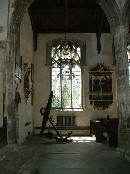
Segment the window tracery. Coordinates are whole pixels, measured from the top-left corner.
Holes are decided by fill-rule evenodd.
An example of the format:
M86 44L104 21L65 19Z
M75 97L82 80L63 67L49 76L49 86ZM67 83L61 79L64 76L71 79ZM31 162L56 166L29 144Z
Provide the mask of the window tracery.
M52 107L57 108L63 108L61 109L70 108L82 108L82 94L81 96L82 91L82 87L81 68L81 49L80 47L75 45L71 42L63 42L52 47L51 53L51 57L52 77L52 90L54 93L53 101L52 103Z

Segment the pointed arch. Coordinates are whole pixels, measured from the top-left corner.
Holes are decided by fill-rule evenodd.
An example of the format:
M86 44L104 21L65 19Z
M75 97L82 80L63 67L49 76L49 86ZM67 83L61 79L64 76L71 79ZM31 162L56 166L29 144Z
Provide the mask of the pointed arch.
M26 11L29 7L34 1L35 0L21 0L23 1L19 0L15 0L15 2L13 4L14 10L12 14L10 25L13 26L14 26L15 30L15 32L19 32L19 28L23 17Z
M128 0L126 0L125 5L124 3L124 8L123 13L124 11L124 16L129 16L129 20L130 18L130 9L129 11L130 5L130 1Z
M17 121L18 122L17 112L15 100L15 78L14 74L15 70L15 61L16 55L20 45L20 27L22 19L26 11L33 1L34 0L15 0L14 3L10 4L14 10L12 13L8 22L8 31L7 40L10 42L7 42L6 47L6 55L5 60L6 58L5 73L5 79L6 77L5 84L5 88L4 90L6 91L5 102L5 113L4 113L8 119L8 134L7 132L8 138L8 143L12 144L13 143L18 141L18 129L19 129L18 125Z
M130 10L129 9L130 9L130 1L129 0L126 0L125 4L124 4L124 8L123 8L123 15L126 22L128 26L130 21ZM129 27L129 26L128 27ZM129 31L130 32L130 31Z
M96 0L97 2L101 7L106 15L107 18L110 26L110 29L111 33L114 33L116 28L118 27L116 26L123 26L121 25L125 26L126 30L127 28L126 20L124 20L125 16L123 15L122 14L116 1L114 0Z
M62 38L59 38L48 42L46 45L46 56L47 54L46 59L46 65L50 66L51 64L51 56L50 53L51 55L51 50L52 46L53 46L60 43L61 44L62 44L66 41ZM83 41L72 38L70 39L66 40L74 44L75 45L80 47L81 49L81 58L82 56L81 63L82 65L86 65L86 43L83 42Z

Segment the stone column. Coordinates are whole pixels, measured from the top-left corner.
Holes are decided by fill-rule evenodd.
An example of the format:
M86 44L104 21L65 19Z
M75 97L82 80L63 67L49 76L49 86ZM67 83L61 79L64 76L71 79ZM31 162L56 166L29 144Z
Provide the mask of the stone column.
M15 108L15 41L16 43L15 29L14 27L10 27L10 31L8 31L8 41L6 47L6 58L5 63L6 61L5 78L5 94L6 92L5 101L5 114L7 118L7 125L8 123L7 132L7 140L8 144L12 144L16 143L16 125Z
M118 136L118 144L119 148L126 148L127 144L127 129L129 116L128 99L128 90L129 80L128 63L127 52L126 35L127 31L125 27L123 26L119 26L117 27L116 27L114 35L115 56L116 62L116 68L117 86L117 111L119 119Z
M18 108L18 104L16 100L17 94L16 95L15 82L15 62L16 56L19 54L18 50L19 52L20 25L23 17L26 11L30 5L34 0L15 0L14 3L10 4L12 6L9 8L15 8L13 9L9 9L10 15L9 13L8 29L6 49L5 62L5 71L4 75L5 79L4 81L5 85L4 87L5 95L5 109L4 114L7 118L8 127L7 128L7 139L8 144L13 144L17 142L19 137L19 127L18 122L19 124Z

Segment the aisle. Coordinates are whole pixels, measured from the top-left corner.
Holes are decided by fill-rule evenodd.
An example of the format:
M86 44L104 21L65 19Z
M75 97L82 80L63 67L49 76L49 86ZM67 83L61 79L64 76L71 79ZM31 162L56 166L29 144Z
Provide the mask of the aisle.
M46 144L44 147L44 155L39 163L39 167L35 173L36 174L88 174L103 174L101 173L108 174L126 174L130 173L130 163L125 159L114 149L111 148L107 145L98 143L92 140L86 139L83 137L78 141L76 137L74 137L74 141L72 143L62 144Z

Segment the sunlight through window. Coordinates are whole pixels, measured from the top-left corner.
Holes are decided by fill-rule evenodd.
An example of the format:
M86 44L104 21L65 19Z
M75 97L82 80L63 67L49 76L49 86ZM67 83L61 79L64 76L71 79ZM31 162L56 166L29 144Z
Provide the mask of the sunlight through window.
M73 142L83 143L87 143L93 141L97 140L96 139L95 137L83 136L79 137L81 136L71 136L73 137L69 138L73 140Z
M51 69L52 75L52 89L53 93L52 108L59 109L77 109L82 108L82 97L81 93L82 91L82 87L81 68L81 51L80 47L76 47L72 42L66 42L68 43L57 44L56 46L52 47L51 54L52 65Z

